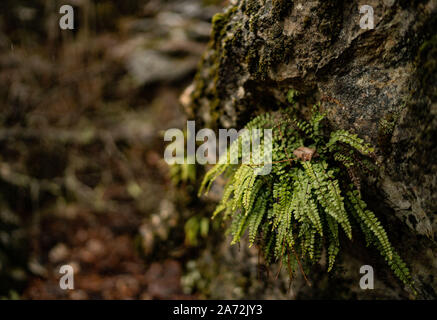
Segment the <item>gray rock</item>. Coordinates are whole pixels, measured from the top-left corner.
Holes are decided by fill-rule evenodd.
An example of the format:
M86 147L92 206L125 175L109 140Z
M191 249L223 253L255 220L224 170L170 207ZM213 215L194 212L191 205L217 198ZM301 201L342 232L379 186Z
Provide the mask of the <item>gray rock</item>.
M215 16L211 40L191 90L191 99L183 98L186 112L204 125L212 127L240 127L257 112L280 108L286 105L286 92L291 89L298 90L305 101L321 101L331 127L351 130L376 147L379 160L382 164L377 181L368 181L364 192L373 210L387 221L394 245L411 267L413 275L420 289L422 297L437 298L437 269L435 265L437 251L434 239L437 231L436 133L437 93L436 84L437 38L435 34L437 4L435 0L413 1L367 1L374 9L375 27L372 31L359 28L361 1L305 1L241 0L232 2L225 12ZM395 279L387 275L379 297L406 298ZM350 284L343 292L354 292ZM354 257L360 261L366 263L364 257ZM357 297L368 297L362 291Z

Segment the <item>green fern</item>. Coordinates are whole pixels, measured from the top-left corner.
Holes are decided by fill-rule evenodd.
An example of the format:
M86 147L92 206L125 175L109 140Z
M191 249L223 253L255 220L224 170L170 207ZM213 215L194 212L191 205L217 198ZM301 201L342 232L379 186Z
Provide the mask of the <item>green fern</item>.
M302 120L292 111L262 114L256 117L245 126L249 133L235 141L224 156L228 161L221 161L206 174L199 191L199 195L208 191L213 181L224 172L230 177L225 187L222 199L212 217L224 211L224 219L231 219L229 232L232 236L232 244L238 243L247 231L250 246L258 242L267 263L277 261L285 262L288 266L299 265L304 275L302 264L312 264L320 259L323 247L326 247L328 272L334 268L336 258L340 251L341 231L347 238L352 239L352 219L357 221L368 243L376 247L400 280L414 289L413 283L408 269L390 243L386 232L373 212L368 209L357 188L355 178L361 161L356 161L357 157L361 157L363 163L373 153L373 149L356 135L344 130L337 130L327 135L323 126L324 116L315 105L309 121ZM242 155L241 148L244 143L250 143L251 129L273 128L272 147L272 172L268 175L256 175L257 166L249 164L230 164L231 156L237 156L240 163ZM312 151L309 158L299 157L301 148ZM289 93L290 101L297 95ZM343 172L354 173L349 178Z

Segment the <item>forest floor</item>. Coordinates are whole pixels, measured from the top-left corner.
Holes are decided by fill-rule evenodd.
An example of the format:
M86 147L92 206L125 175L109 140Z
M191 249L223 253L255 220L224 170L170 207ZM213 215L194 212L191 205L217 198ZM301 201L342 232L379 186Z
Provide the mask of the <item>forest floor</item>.
M84 212L78 214L72 219L51 219L42 223L42 236L40 242L42 255L47 259L44 264L45 269L52 270L44 277L35 277L31 279L28 286L23 295L24 299L61 299L65 298L74 299L185 299L193 297L183 294L180 282L182 271L181 263L173 258L160 262L154 262L149 265L141 258L135 245L134 236L141 224L137 214L120 212L112 214L105 213L99 214ZM64 260L75 269L75 290L59 290L59 283L58 264Z
M171 186L167 164L163 160L163 131L169 128L182 128L186 120L178 98L191 81L209 37L211 16L220 8L213 6L204 7L201 1L192 0L185 3L150 1L139 17L122 17L113 31L80 30L75 34L61 35L61 39L46 43L9 46L0 54L0 95L4 110L0 120L0 189L9 196L0 199L1 209L15 213L21 222L19 230L25 230L27 242L23 254L27 260L26 266L14 267L24 290L18 290L22 299L192 299L197 295L185 294L181 284L185 258L190 249L185 247L183 226L187 215L173 203L175 188ZM60 266L70 264L75 271L74 290L63 290L59 288Z

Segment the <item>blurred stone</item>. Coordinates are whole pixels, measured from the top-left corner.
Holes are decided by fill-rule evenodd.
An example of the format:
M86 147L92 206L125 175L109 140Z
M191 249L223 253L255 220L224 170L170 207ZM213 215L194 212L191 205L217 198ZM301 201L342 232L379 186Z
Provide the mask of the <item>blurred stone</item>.
M59 243L51 249L49 253L49 260L53 263L57 263L66 259L67 259L70 253L69 248L63 243Z
M85 300L89 299L89 297L87 293L83 290L80 290L76 289L69 292L69 297L73 300Z
M194 71L199 60L191 58L180 59L167 57L160 52L153 50L137 50L130 55L127 59L127 68L138 86L150 84L154 82L161 81L172 82L187 76L189 73Z
M176 294L181 294L180 278L182 273L181 266L177 261L171 260L167 260L162 264L156 263L152 263L149 269L146 273L145 278L148 284L148 292L152 298L159 299L167 299L172 296Z

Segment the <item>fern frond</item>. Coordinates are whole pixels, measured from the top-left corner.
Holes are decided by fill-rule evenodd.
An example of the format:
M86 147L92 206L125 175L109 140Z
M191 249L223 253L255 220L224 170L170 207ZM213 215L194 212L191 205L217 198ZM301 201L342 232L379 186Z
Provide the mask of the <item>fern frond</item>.
M257 199L255 204L254 207L253 212L250 217L249 226L249 240L250 246L252 246L256 238L258 231L259 227L266 212L268 198L270 195L269 193L265 193Z
M207 194L209 191L214 180L219 176L227 169L228 165L229 164L225 164L217 163L212 169L207 172L202 182L198 192L198 196L200 197L203 193Z
M320 125L323 120L326 116L326 114L324 113L320 113L319 109L320 105L318 104L317 104L313 106L312 110L312 114L311 118L309 122L312 128L313 135L316 139L319 138L320 130Z
M366 204L362 201L358 191L354 190L347 193L348 197L352 204L358 216L363 222L373 233L377 238L382 248L383 254L391 261L393 254L389 240L387 235L384 229L381 224L376 217L370 210L366 209Z
M263 228L263 252L266 263L268 265L270 264L273 258L273 254L274 250L272 249L275 242L275 233L270 230L270 226L269 224L265 224Z
M238 243L243 235L248 225L248 216L242 213L240 213L236 214L237 217L234 216L233 224L231 228L231 234L233 237L233 241L232 239L231 245Z
M398 254L397 252L393 251L393 257L388 263L390 267L397 277L406 285L411 289L414 295L417 295L417 291L415 287L414 281L413 281L409 270L405 263Z
M293 210L296 220L301 221L306 217L307 217L319 234L323 237L323 229L318 209L316 203L312 197L311 190L311 185L308 178L303 171L299 171L298 175L298 179L295 180L295 187L294 194L296 198L289 203L289 210ZM299 202L295 204L293 201Z
M335 219L341 225L347 236L351 239L352 237L352 231L348 216L344 207L343 197L341 195L340 188L337 180L333 178L332 172L326 171L328 165L324 162L311 164L313 163L305 160L302 164L314 187L314 192L320 204L324 207L325 211Z
M328 148L334 146L337 142L341 142L346 144L352 147L361 153L365 155L366 155L370 154L374 152L374 149L364 142L364 140L360 138L355 134L353 134L345 130L338 130L333 132L332 131L331 136L329 142L328 141L327 146Z
M238 209L239 208L243 207L243 197L246 191L247 185L251 183L255 177L253 173L253 169L247 166L240 166L236 172L234 182L236 186L238 186L239 187L234 189L234 197L232 209L234 211Z
M333 267L338 253L340 248L338 229L338 224L331 216L327 216L326 218L328 226L329 231L329 235L328 237L329 241L328 252L328 272L330 272L331 271Z

